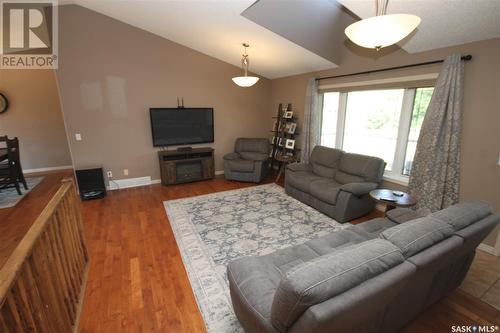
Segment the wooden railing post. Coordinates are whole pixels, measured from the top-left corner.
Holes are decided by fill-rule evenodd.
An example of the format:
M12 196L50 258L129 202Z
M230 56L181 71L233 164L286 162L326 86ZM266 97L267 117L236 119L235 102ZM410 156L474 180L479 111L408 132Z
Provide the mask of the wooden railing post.
M81 306L89 260L83 229L82 220L76 195L74 183L71 179L66 179L62 184L57 192L33 224L0 271L0 332L71 332L75 330L77 325L79 310Z

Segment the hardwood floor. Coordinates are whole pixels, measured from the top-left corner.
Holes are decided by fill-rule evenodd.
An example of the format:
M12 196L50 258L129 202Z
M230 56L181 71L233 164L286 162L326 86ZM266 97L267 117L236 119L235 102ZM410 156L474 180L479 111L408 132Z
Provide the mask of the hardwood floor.
M91 258L86 291L79 327L79 332L205 332L204 324L200 314L169 223L162 202L168 200L251 186L251 184L232 182L219 178L214 180L167 187L156 185L110 192L105 199L81 203L86 238ZM500 325L500 312L480 300L458 290L430 308L404 329L404 332L451 332L451 325L491 324ZM35 209L31 208L26 218L22 211L9 213L23 220L34 213ZM42 204L25 202L15 209L43 206ZM44 182L53 182L52 186L57 187L58 181L56 177L45 178ZM33 195L24 201L37 200L37 196ZM0 233L1 244L8 238ZM369 218L380 216L380 212L374 212ZM0 210L1 223L6 213ZM10 231L10 236L15 235L16 231ZM271 176L266 182L273 181ZM15 228L19 232L24 228ZM362 222L366 218L355 221Z
M89 247L91 260L87 287L80 325L80 332L205 332L204 324L199 311L171 229L162 202L169 199L174 199L251 186L250 184L228 182L222 179L166 187L159 185L110 192L106 199L84 202L82 206L87 243Z

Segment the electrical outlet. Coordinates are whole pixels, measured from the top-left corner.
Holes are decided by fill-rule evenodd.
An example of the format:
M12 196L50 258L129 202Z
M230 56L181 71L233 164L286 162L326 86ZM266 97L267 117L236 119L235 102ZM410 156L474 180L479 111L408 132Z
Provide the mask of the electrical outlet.
M81 141L82 139L82 135L80 133L76 133L75 136L76 141Z
M125 176L129 175L129 170L128 169L124 169L123 172L123 173Z
M113 176L112 171L107 171L107 176L108 178L112 178Z

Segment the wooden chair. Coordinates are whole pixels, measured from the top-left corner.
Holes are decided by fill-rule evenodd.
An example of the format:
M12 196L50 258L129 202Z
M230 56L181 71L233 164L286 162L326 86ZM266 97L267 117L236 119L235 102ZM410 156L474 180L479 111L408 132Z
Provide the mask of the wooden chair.
M28 187L25 178L23 174L21 165L20 161L19 148L19 142L17 138L12 139L8 139L7 135L2 137L0 137L0 143L4 142L6 146L7 152L7 159L0 162L0 189L5 188L11 187L15 187L19 195L23 194L22 193L19 184L21 182L27 191Z

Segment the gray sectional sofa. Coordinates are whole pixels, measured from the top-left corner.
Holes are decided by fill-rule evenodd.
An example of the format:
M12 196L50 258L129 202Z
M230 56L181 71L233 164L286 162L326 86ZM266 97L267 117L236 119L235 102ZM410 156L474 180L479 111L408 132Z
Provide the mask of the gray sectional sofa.
M262 138L238 138L235 143L235 148L233 153L226 154L224 157L224 175L226 179L231 180L260 183L266 176L269 168L268 162L270 151L270 143L268 139Z
M385 162L380 158L356 154L346 153L341 150L319 146L313 148L309 164L301 163L288 164L285 174L285 190L287 194L333 218L337 221L343 223L367 214L374 209L375 203L369 196L370 191L377 188L382 180L383 173L385 168Z
M355 225L319 238L260 257L247 257L231 262L228 267L228 276L231 296L235 313L247 333L268 332L318 333L343 332L397 332L426 308L460 285L465 276L474 257L476 248L500 220L500 215L493 213L487 204L476 202L458 204L422 218L408 209L396 209L389 212L387 218L378 218L361 224Z

